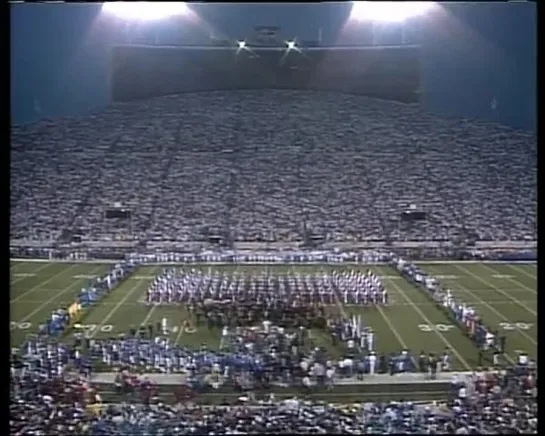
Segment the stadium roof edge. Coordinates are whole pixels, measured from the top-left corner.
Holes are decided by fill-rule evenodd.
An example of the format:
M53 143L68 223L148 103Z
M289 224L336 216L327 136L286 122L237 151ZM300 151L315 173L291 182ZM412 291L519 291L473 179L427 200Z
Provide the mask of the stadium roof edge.
M357 46L330 46L310 47L298 46L296 51L311 51L334 50L373 50L396 49L420 48L420 45L414 44L406 45L379 45ZM179 49L190 50L202 50L225 51L240 51L240 47L236 46L229 47L221 46L193 46L171 45L157 45L135 44L118 44L113 47L147 48ZM286 47L253 46L249 43L248 48L263 51L286 51Z

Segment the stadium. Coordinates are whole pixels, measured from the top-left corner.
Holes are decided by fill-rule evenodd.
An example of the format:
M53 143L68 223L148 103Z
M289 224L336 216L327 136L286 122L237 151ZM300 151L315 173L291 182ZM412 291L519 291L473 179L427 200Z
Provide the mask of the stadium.
M110 434L371 433L537 433L537 143L535 133L484 121L435 115L422 109L421 47L403 32L399 44L333 45L284 37L279 26L256 26L245 39L213 39L178 45L127 42L111 48L109 71L110 106L88 114L11 126L10 196L10 416L11 434ZM401 23L430 9L410 3L387 16L379 3L354 2L353 17ZM186 4L128 9L111 2L102 11L128 23L140 10L156 21L166 16L195 14Z

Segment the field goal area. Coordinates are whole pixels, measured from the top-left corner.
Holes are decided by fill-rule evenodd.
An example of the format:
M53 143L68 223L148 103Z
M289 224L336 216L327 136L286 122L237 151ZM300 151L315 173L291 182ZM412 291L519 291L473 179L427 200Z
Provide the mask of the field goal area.
M348 316L360 314L365 325L371 327L375 332L377 352L382 353L395 352L407 348L416 356L422 351L440 353L447 348L452 350L454 370L467 371L476 369L478 352L476 347L430 299L422 290L409 283L390 267L373 265L300 265L204 265L190 265L197 269L256 271L267 269L277 274L292 272L309 273L327 270L371 270L380 277L389 294L389 306L363 308L358 306L342 305L338 309ZM537 358L537 273L535 264L477 263L462 262L458 263L418 263L421 268L430 275L436 277L443 286L450 288L455 299L474 307L487 326L506 336L507 361L514 364L518 350L525 351L532 358ZM12 346L17 347L45 321L55 309L69 305L75 300L79 292L91 279L108 271L109 264L60 262L10 261L10 325ZM165 266L139 266L131 276L96 305L90 308L80 324L93 338L108 338L145 324L158 323L164 318L168 320L171 342L191 347L200 347L203 343L212 348L219 345L220 333L203 327L196 329L182 327L189 314L184 306L148 306L143 303L149 285ZM70 330L64 338L68 339L75 331ZM322 338L321 345L329 343L327 338Z

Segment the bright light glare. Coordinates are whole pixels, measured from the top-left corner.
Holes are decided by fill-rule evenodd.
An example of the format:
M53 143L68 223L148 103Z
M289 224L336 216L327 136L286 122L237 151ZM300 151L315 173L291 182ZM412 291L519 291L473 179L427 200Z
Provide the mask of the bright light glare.
M289 41L288 40L287 45L288 50L294 49L296 46L296 45L294 41Z
M109 2L102 5L102 10L125 20L140 21L149 21L158 20L172 16L179 15L183 15L187 14L189 10L185 2L175 2L171 3L163 2Z
M246 45L245 41L238 41L238 46L240 49L244 49L246 46Z
M400 2L382 1L378 2L372 1L355 1L352 8L351 17L358 20L362 20L388 22L401 22L413 17L422 15L432 7L434 2L424 2L412 1Z

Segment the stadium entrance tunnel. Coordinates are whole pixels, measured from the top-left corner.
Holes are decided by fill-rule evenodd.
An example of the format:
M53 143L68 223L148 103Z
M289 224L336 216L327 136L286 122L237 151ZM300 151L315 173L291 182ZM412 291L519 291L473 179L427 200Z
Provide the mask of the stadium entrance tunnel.
M286 50L282 48L255 48L241 49L234 47L171 47L141 46L117 46L112 48L110 89L112 101L121 102L187 92L239 89L290 89L344 92L409 103L419 102L420 76L420 48L416 46L352 47L340 48L303 48L295 50Z

